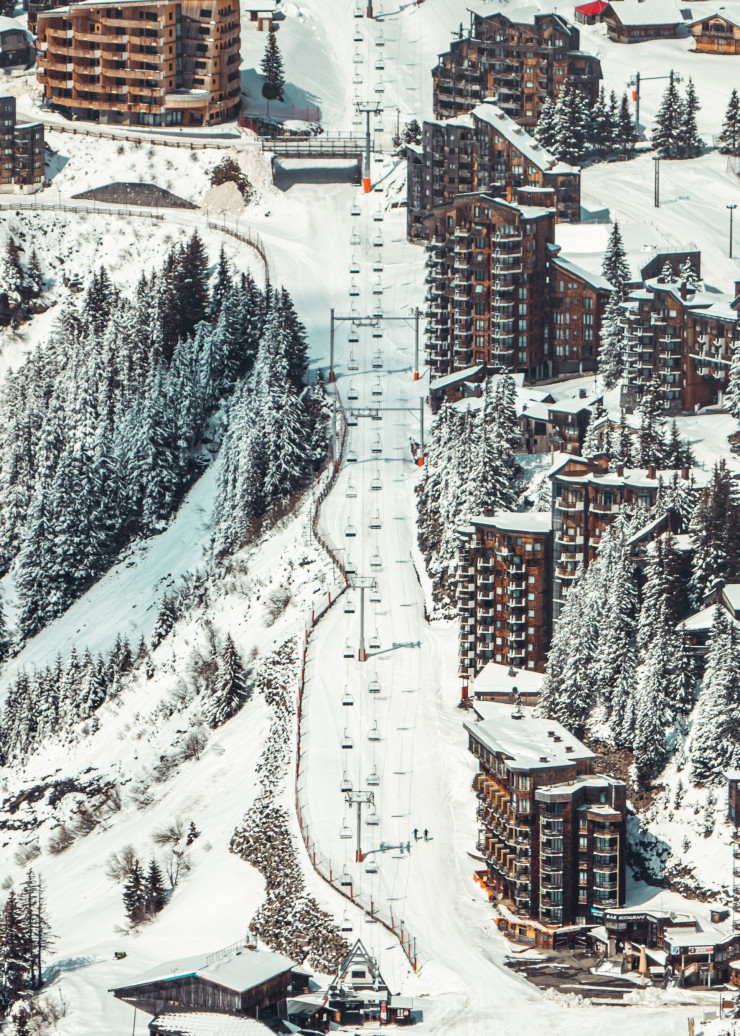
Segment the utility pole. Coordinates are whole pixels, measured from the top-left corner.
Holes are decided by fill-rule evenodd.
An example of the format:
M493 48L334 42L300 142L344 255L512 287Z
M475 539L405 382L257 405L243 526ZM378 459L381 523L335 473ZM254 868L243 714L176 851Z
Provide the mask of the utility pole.
M420 438L420 449L417 461L418 466L423 466L424 460L424 399L420 397L419 404Z
M729 204L725 206L730 212L729 242L729 258L733 258L733 217L734 211L737 207L737 204Z
M660 207L660 176L659 172L660 156L653 156L654 166L654 207Z
M335 340L334 317L334 308L330 308L330 360L329 383L336 382L336 376L334 368L334 348Z
M346 793L345 798L346 804L350 807L356 807L357 813L357 841L355 855L355 861L361 863L364 859L361 847L361 813L363 804L374 808L374 792L365 790L359 790L355 792L351 791Z
M656 76L642 77L639 71L635 73L633 77L629 82L632 88L633 96L633 100L635 103L635 126L638 140L639 136L640 91L642 82L648 81L670 79L672 84L681 82L681 76L677 74L671 69L669 76Z
M358 102L356 105L356 111L361 114L365 114L366 120L365 165L364 164L363 186L364 193L370 193L371 189L371 172L370 159L371 149L370 118L371 114L382 114L384 109L380 102L370 101Z
M419 381L419 326L420 312L417 305L414 312L415 339L414 354L414 380Z
M359 589L360 593L360 635L358 651L358 661L363 662L367 661L367 652L365 646L364 628L365 612L365 603L364 594L366 589L372 590L377 589L377 583L374 577L354 575L349 577L349 585L351 589Z

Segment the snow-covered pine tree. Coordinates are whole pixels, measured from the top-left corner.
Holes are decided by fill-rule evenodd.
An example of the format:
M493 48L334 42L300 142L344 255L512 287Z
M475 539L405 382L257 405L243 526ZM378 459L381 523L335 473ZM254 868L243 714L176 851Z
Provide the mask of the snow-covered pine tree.
M602 262L602 274L614 289L614 295L618 296L621 301L626 296L628 284L631 279L631 273L618 222L614 221Z
M740 506L737 499L737 493L725 461L721 460L715 466L709 485L700 493L688 527L693 547L691 587L694 603L699 606L705 594L719 581L734 581L740 574Z
M662 593L651 621L652 638L646 646L646 652L640 672L640 678L635 699L635 727L633 749L635 766L638 783L644 787L659 773L666 760L666 737L671 721L671 710L668 703L674 696L671 692L671 685L675 670L675 638L673 630L668 626L664 599Z
M606 426L608 430L608 412L601 401L597 401L592 408L581 451L581 455L585 457L591 457L603 451L602 439L604 435L604 422L606 418Z
M715 610L712 629L708 642L706 666L692 730L690 749L692 781L701 785L715 785L724 781L726 769L737 765L740 749L738 717L740 713L740 641L737 630L726 611L719 604Z
M250 695L249 673L246 669L230 634L228 633L218 655L218 668L214 683L203 703L203 714L210 727L215 728L226 722L238 712Z
M719 151L723 154L736 155L740 154L740 99L737 89L733 89L725 113L720 134L718 138Z
M269 31L264 54L261 63L261 71L265 78L262 88L262 94L266 99L284 101L284 90L285 82L283 70L282 56L277 41L275 30L271 27Z
M620 292L615 290L609 298L601 325L599 340L598 369L607 390L613 388L624 374L626 358L626 339L625 330L621 320L622 316Z
M694 462L694 458L689 442L681 437L676 420L674 418L671 423L665 446L665 452L663 462L667 468L679 469L685 467L691 467Z
M571 79L567 79L559 94L555 114L552 151L558 159L572 165L580 165L585 155L589 116L587 103L584 95Z
M413 118L405 124L403 135L403 140L406 145L412 144L417 145L422 143L422 131L417 118Z
M602 85L597 99L590 113L588 140L590 148L596 157L605 157L613 152L615 145L615 128L610 113L603 86Z
M5 308L7 315L7 320L11 320L19 312L23 301L25 290L25 277L20 258L20 252L14 238L10 234L0 266L0 295L5 296Z
M626 91L622 96L619 111L617 128L615 138L615 145L622 153L626 157L630 156L634 151L637 140L637 131L630 108L628 97Z
M142 871L140 860L134 859L129 875L125 881L122 893L123 902L127 918L134 925L138 924L146 918L147 891L146 879Z
M664 427L665 423L665 407L660 387L656 379L651 379L643 388L637 407L640 422L634 444L634 462L638 467L662 466L666 448Z
M700 280L694 268L689 256L681 266L679 272L679 281L686 286L690 292L694 292L700 288Z
M730 366L727 391L725 395L725 404L729 412L736 420L740 421L740 342L735 342L733 346L732 358Z
M151 858L146 878L145 897L145 910L148 915L152 916L160 912L163 908L166 902L166 895L164 883L161 871L155 859Z
M537 124L534 131L534 136L544 149L548 151L552 151L556 140L556 110L555 105L550 97L547 97L542 106Z
M664 158L674 158L680 156L684 117L684 103L681 97L672 71L671 71L669 84L664 93L655 121L651 136L652 147Z
M679 153L681 158L694 158L702 153L704 146L703 140L699 137L696 119L696 113L701 107L698 100L692 78L689 76L679 133Z

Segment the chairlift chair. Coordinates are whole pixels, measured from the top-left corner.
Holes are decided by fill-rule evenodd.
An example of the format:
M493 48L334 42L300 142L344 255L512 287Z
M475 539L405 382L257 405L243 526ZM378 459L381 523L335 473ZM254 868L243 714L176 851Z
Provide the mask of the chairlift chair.
M357 43L363 42L364 38L360 29L358 25L355 31L353 41Z
M371 557L369 563L371 568L380 569L382 568L382 562L380 554L376 551Z
M348 361L348 370L351 372L355 372L359 370L359 364L353 353L351 351Z
M351 207L351 216L356 217L360 216L362 211L360 206L357 200L354 200Z
M347 399L350 401L354 401L358 399L359 395L357 390L351 382L350 383L347 394Z
M380 785L380 775L378 774L376 766L374 764L372 772L368 776L366 782L369 787L376 787Z
M380 380L378 378L373 384L371 390L371 394L374 396L379 397L383 395L383 392Z
M376 586L375 588L371 589L369 599L371 603L381 603L381 596L379 588Z
M352 884L352 880L351 876L346 869L342 871L340 876L339 881L340 886L345 887L350 887Z
M376 46L381 47L385 46L385 41L384 36L381 30L375 40Z
M378 406L374 409L370 411L370 419L376 421L382 421L382 414Z
M348 520L345 532L345 536L349 538L356 537L357 533L356 527Z
M378 435L371 445L371 453L378 455L382 454L382 444L379 436Z
M381 734L376 721L373 726L368 733L368 740L374 742L379 742L381 739Z
M379 3L373 7L373 14L376 21L380 18L382 18L384 13L382 3Z
M340 791L343 793L347 793L352 792L353 788L352 783L346 772L344 772L342 778L340 785ZM343 834L344 828L340 832L340 838L347 838L351 837L351 831L348 835ZM345 830L349 831L348 826Z
M350 558L348 558L345 565L345 571L347 575L353 575L357 573L356 565L352 562Z
M373 650L379 650L381 645L379 635L376 629L373 634L370 636L368 644L369 648Z
M354 699L351 693L347 687L345 687L345 691L343 695L342 702L342 707L350 707L354 705Z
M366 821L366 826L379 826L380 822L378 815L374 810L367 816Z
M382 71L385 67L385 63L382 54L377 57L375 64L375 70Z
M354 649L350 643L346 640L343 655L344 658L354 658Z
M353 74L352 81L354 85L359 85L363 83L363 78L359 70Z
M383 222L384 216L383 210L379 207L373 214L373 221L378 222Z
M356 109L352 117L352 126L362 126L362 117L361 113Z
M354 11L354 17L358 19L364 17L364 9L360 3L356 3Z
M385 88L382 79L379 79L374 88L374 92L377 94L383 94Z
M356 297L360 295L359 287L353 278L350 282L349 293L350 297Z
M350 237L350 244L353 246L359 246L361 242L360 234L355 230L353 230Z
M354 599L351 595L347 594L344 599L344 613L355 613L355 603Z
M372 337L375 339L381 339L383 334L382 327L378 324L374 324L372 330ZM378 272L382 271L383 267L382 261L378 259L373 265L374 272Z
M348 335L348 342L351 344L355 344L359 343L359 334L356 329L351 329ZM350 357L350 362L352 362L353 357Z
M341 921L340 926L340 931L347 933L352 932L353 928L351 921L348 918L346 912L345 912Z
M362 55L358 49L356 47L353 56L353 64L362 64L363 60Z
M382 303L380 299L376 297L374 300L372 310L372 316L377 319L383 318L383 312Z
M370 523L370 529L374 530L378 530L382 528L382 523L380 515L378 510L376 510L375 515L371 518Z
M378 676L377 671L374 676L369 683L368 688L369 693L374 694L379 694L381 690L380 682Z
M373 272L377 273L381 273L384 269L384 265L381 258L378 256L374 261L372 265Z
M350 274L359 274L361 271L360 265L353 256L351 260L349 270Z
M372 291L373 295L379 296L383 294L383 286L381 281L378 277L378 280L373 284Z
M346 459L347 463L356 463L358 460L358 456L356 451L350 448L347 453Z
M346 840L352 838L352 831L345 821L342 826L340 830L340 839Z
M374 478L372 479L370 487L372 491L378 491L382 490L382 482L378 472Z
M373 241L373 247L382 247L383 243L383 236L381 231L379 230L376 236Z
M347 426L352 427L357 426L358 422L357 416L351 409L347 415Z
M372 369L378 370L383 368L383 360L381 352L379 348L374 354L372 360Z
M346 728L345 728L341 743L341 748L344 750L350 750L354 747L352 738L350 736Z
M346 492L346 497L352 499L357 498L357 490L354 484L350 480L347 485Z
M372 859L367 861L365 868L365 872L369 874L378 874L378 866L376 862ZM376 920L373 918L369 918L368 922Z

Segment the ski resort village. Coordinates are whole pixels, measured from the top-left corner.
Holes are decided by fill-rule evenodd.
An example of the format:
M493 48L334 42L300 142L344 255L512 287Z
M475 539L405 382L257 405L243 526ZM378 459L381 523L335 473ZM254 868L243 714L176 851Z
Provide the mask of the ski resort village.
M180 0L0 0L0 1030L8 1036L250 1036L409 1030L431 1036L737 1036L740 1020L740 0Z

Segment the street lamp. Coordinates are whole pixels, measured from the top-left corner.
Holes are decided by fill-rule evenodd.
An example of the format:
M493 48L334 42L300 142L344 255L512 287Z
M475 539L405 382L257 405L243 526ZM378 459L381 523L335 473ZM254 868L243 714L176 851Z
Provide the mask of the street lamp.
M730 216L729 239L729 258L733 258L733 215L734 211L737 207L737 204L729 204L725 206L729 210Z
M654 169L654 207L660 207L660 175L659 170L660 156L658 155L652 157L655 164Z

